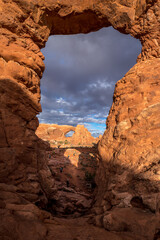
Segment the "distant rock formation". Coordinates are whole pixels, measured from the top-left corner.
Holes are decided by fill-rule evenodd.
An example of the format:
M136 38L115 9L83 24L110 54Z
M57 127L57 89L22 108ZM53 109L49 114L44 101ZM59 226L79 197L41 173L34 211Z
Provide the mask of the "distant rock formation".
M77 128L76 126L75 131L72 137L73 140L72 140L74 144L85 145L89 145L96 144L98 142L98 138L94 138L91 134L87 129L87 128L84 127L84 125L77 125Z
M75 127L67 125L48 124L40 124L36 131L37 136L44 140L47 140L51 142L49 143L55 143L62 142L75 145L83 146L88 145L97 144L99 140L99 138L94 138L91 134L84 126L85 125L78 125ZM73 137L65 137L67 136L65 135L71 131L73 131L74 132L72 136Z
M71 131L75 131L75 127L67 125L48 124L39 124L39 126L36 131L37 136L43 139L52 140L60 139L64 139L66 134Z

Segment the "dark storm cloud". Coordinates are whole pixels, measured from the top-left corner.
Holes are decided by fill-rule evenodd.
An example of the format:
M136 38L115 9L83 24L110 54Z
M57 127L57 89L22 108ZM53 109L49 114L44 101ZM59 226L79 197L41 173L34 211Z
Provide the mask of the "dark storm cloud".
M41 82L42 98L41 102L43 111L39 116L40 122L77 125L79 123L98 124L103 122L103 126L104 128L105 119L112 103L112 99L115 83L124 76L125 73L136 63L136 59L139 54L141 49L141 45L139 41L134 39L128 35L123 35L111 28L103 29L97 32L84 35L83 34L66 36L51 36L44 50L42 51L46 58L45 62L46 68L43 78ZM93 132L100 131L97 127L97 130L93 129L91 131Z

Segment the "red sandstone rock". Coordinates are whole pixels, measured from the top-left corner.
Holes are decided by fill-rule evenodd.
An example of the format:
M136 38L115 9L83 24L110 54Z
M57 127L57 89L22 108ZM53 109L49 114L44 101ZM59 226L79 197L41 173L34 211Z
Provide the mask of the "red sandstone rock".
M49 140L50 142L51 143L57 141L57 145L59 141L60 142L64 144L71 144L80 146L84 146L89 145L96 144L100 138L96 138L92 137L90 132L82 125L78 125L75 127L67 125L46 124L40 124L36 131L37 136L44 140ZM72 130L75 133L71 136L73 137L66 137L65 135Z
M110 192L116 191L118 195L128 192L129 201L126 205L123 198L116 199L114 194L115 202L110 204L116 208L123 207L131 207L127 204L132 204L132 199L137 199L138 202L132 206L142 208L147 211L156 212L156 206L160 200L158 196L160 189L159 175L157 174L159 167L160 146L157 140L160 135L159 122L160 114L159 101L160 87L158 82L160 65L160 60L149 60L144 63L140 62L129 71L123 79L119 81L116 85L114 96L114 101L107 122L107 129L105 132L99 145L99 149L102 159L102 165L99 169L99 174L100 178L96 182L102 181L107 183L107 192L105 185L101 186L99 190L105 193L101 195L101 199L97 194L97 205L103 202L106 194L110 195ZM150 200L146 202L147 196L150 196ZM152 72L149 70L152 64ZM107 169L105 173L103 168ZM107 147L109 151L105 151ZM123 109L122 106L126 106ZM151 202L154 204L151 206ZM147 239L153 239L151 237Z
M77 125L76 130L75 128L75 132L72 137L73 140L72 140L74 144L85 145L93 144L97 142L97 140L93 137L92 137L90 132L82 125Z
M48 124L40 124L39 127L38 127L36 132L37 136L43 139L50 140L64 140L66 139L65 135L69 132L71 131L75 131L75 127L67 125Z
M97 176L97 182L96 207L101 215L97 215L98 219L105 217L109 205L116 217L119 212L119 206L126 206L128 211L136 206L143 207L145 211L153 212L153 218L159 218L159 199L158 194L160 189L159 174L160 145L158 140L160 135L159 110L160 88L159 84L160 68L160 33L159 29L160 5L160 0L128 0L104 1L90 0L82 1L78 0L72 1L64 0L60 1L20 0L0 0L0 34L1 38L0 55L0 159L1 166L0 171L0 182L16 186L17 192L12 195L5 190L4 199L14 199L18 205L23 197L23 201L35 202L42 198L44 203L54 188L42 148L50 148L37 138L35 134L38 123L36 116L41 110L40 102L40 80L44 69L43 56L40 51L51 34L64 34L87 33L105 27L111 26L123 33L130 34L142 42L142 52L138 59L138 63L116 85L113 102L107 122L107 128L99 145L99 149L102 159ZM11 239L34 239L44 239L46 230L39 221L30 223L23 214L24 221L20 223L21 217L6 209L2 211L3 221L1 225L1 237ZM134 236L138 233L140 239L154 237L158 239L160 226L153 221L151 229L152 235L146 232L145 227L140 229L137 221L134 228L130 225L137 220L137 215L133 213L131 222L126 219L121 211L123 221L116 223L121 227L123 223L131 224L126 227L134 232ZM139 218L143 217L146 222L148 214L138 212ZM53 239L53 233L47 238ZM146 200L149 194L151 201ZM1 203L1 207L5 207L5 203ZM151 207L152 200L156 202ZM102 223L106 227L106 220ZM42 186L46 186L47 192ZM71 239L69 235L65 239ZM130 196L133 197L129 203ZM136 239L132 235L131 239Z

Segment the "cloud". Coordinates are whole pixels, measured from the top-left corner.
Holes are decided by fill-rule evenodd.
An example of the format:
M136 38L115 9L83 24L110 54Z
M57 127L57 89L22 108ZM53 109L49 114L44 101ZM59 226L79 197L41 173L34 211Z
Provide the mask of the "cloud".
M56 99L56 103L57 103L61 106L65 106L63 107L67 106L71 106L72 104L71 103L66 101L66 100L61 97Z
M84 124L90 122L94 123L94 127L90 128L92 133L104 131L104 127L98 124L105 124L106 118L112 103L112 99L115 83L124 76L125 73L136 63L136 59L141 50L141 45L139 41L128 35L123 35L111 28L103 28L100 31L88 34L83 34L64 36L54 36L50 37L46 46L42 51L45 56L45 63L46 67L41 84L42 97L41 102L43 111L39 116L40 122L76 125L80 123ZM94 131L96 129L96 125L102 127Z

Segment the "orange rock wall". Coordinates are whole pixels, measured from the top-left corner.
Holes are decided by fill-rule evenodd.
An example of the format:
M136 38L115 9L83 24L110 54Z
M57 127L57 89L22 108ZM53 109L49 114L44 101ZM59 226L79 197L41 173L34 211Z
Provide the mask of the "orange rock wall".
M123 33L130 34L142 42L142 52L138 59L138 63L116 85L113 102L107 122L107 129L103 136L99 148L102 158L97 179L98 186L97 207L102 206L101 213L104 221L103 225L107 228L105 211L107 203L105 194L109 194L110 189L114 189L113 200L117 193L126 192L134 196L141 196L150 193L151 197L159 191L159 167L160 151L159 138L160 134L159 111L160 88L159 84L160 72L160 30L160 0L110 0L106 1L90 0L76 0L72 1L66 0L49 0L45 1L35 0L0 0L0 37L1 41L0 52L0 160L1 164L0 173L0 181L17 186L19 192L29 200L34 202L41 197L47 199L54 186L49 169L45 166L45 158L40 150L43 144L38 139L35 134L38 123L36 116L41 110L40 102L40 82L44 69L43 56L40 50L44 46L49 36L53 34L66 34L87 33L105 27L111 26Z

